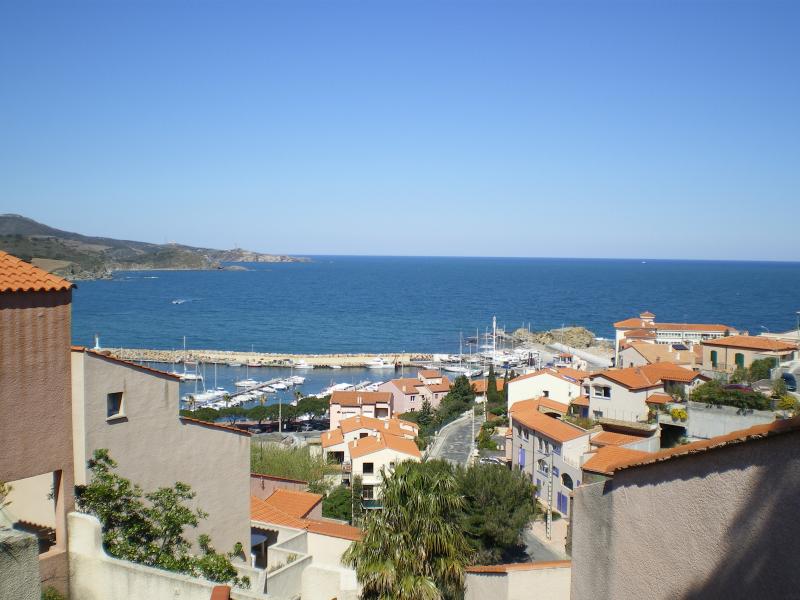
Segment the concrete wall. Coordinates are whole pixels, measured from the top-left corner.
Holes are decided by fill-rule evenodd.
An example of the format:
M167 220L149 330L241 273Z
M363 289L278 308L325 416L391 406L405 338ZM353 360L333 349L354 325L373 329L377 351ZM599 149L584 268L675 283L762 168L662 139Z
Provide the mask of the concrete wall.
M71 292L0 293L0 438L2 445L0 456L0 480L10 482L48 473L54 479L56 546L40 557L41 578L44 585L52 585L63 592L67 590L66 531L66 513L74 508L74 476L72 446L70 380Z
M710 406L703 403L688 401L688 418L686 424L688 438L707 439L753 426L773 422L776 414L770 411L760 411L750 410L740 415L737 407L723 406Z
M210 534L214 548L228 553L238 541L248 550L250 537L250 439L248 435L218 428L179 420L178 382L173 378L157 375L99 356L82 352L73 352L74 394L75 463L84 466L77 471L77 480L81 483L88 481L89 473L85 466L95 449L106 448L118 465L119 474L139 484L148 491L180 481L189 484L196 493L194 504L209 514L195 530L186 531L191 539L203 533ZM107 393L122 392L125 417L120 419L107 419L106 402Z
M213 587L217 584L201 579L140 565L110 557L103 550L100 522L93 517L77 513L70 513L69 521L70 594L72 598L82 600L129 600L173 598L184 600L209 600ZM264 595L253 591L233 589L230 597L235 600L264 599Z
M303 600L330 600L334 598L338 600L357 600L359 596L359 589L354 570L346 569L336 569L325 567L319 567L313 564L306 568L303 574L301 596Z
M792 512L800 493L800 433L793 432L676 458L651 465L618 471L611 480L580 487L574 492L572 528L572 600L604 598L625 599L785 598L796 597L800 584L800 571L796 567L796 553L800 536L800 523Z
M564 565L526 570L514 570L504 573L477 573L467 572L465 579L466 589L465 600L570 600L570 586L571 568L566 560Z
M0 598L11 600L40 600L41 594L38 552L38 543L35 536L10 529L6 530L0 529Z

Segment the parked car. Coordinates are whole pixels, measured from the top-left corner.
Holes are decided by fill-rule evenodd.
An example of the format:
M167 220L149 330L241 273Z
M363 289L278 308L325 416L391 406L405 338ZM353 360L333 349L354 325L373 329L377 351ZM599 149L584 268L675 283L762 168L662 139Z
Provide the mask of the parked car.
M505 466L505 462L499 458L490 456L488 457L482 457L478 460L480 464L487 464L494 465Z
M797 391L797 381L795 375L790 373L782 373L781 377L785 383L788 391L795 392Z

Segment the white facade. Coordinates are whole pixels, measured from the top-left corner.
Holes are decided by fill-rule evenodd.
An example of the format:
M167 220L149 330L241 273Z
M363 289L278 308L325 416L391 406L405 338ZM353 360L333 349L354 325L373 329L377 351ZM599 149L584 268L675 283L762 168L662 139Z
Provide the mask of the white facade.
M647 397L653 393L664 391L662 385L651 389L631 390L616 382L601 376L597 376L583 384L589 398L589 418L607 418L635 422L647 421L649 411L646 401Z
M534 399L544 396L565 404L569 405L572 400L580 396L581 392L581 381L571 378L567 378L553 372L543 371L538 373L520 377L508 382L508 410L517 402L530 399Z

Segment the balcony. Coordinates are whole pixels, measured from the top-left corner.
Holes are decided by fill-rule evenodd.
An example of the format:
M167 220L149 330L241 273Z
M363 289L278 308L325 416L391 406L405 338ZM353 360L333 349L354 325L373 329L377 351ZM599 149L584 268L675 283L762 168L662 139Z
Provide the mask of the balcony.
M380 500L376 499L362 499L362 506L367 510L371 510L382 509L382 504Z

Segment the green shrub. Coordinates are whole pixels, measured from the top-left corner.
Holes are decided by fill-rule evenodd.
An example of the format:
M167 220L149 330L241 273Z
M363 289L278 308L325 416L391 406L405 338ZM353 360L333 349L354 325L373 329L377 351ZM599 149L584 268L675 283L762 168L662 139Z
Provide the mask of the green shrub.
M59 592L53 586L48 586L42 590L41 596L41 600L66 600L66 597Z

